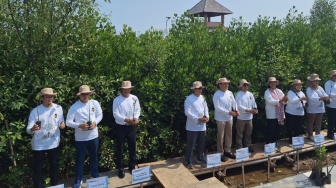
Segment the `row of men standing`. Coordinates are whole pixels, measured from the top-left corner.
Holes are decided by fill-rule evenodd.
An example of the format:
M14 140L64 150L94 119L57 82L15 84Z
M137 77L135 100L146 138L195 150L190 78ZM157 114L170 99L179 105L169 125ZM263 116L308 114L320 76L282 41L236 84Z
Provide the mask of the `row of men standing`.
M254 96L251 92L248 91L249 82L244 79L240 80L239 85L240 90L237 94L235 99L233 94L229 89L230 80L224 77L217 80L216 84L218 88L213 97L213 102L215 109L214 117L217 125L217 152L222 154L222 161L225 162L227 157L234 159L236 158L235 154L231 152L232 138L232 131L233 117L237 117L237 134L236 138L237 148L248 147L251 153L254 149L250 147L251 143L252 123L253 114L257 114L258 111ZM184 104L185 114L187 117L186 127L187 133L187 144L185 156L186 164L187 168L192 169L194 168L192 162L192 152L195 144L197 141L197 157L195 162L202 165L206 165L206 161L204 158L204 145L205 140L206 124L209 120L209 111L206 100L201 94L203 89L205 88L200 81L195 81L190 89L194 92L187 97Z
M76 151L75 168L75 181L73 187L77 188L81 187L83 176L83 170L86 152L89 156L90 172L91 178L99 177L98 170L98 155L99 135L97 126L103 117L102 109L98 101L88 98L93 93L87 85L81 85L77 94L79 98L69 109L65 124L63 114L63 110L61 106L53 103L54 98L56 94L52 88L44 88L38 94L42 103L31 111L26 129L27 133L33 136L31 141L33 152L33 180L34 188L44 187L43 171L44 158L46 153L50 168L50 184L53 186L58 184L59 175L58 162L58 158L60 138L60 129L64 129L67 125L75 130L75 147ZM120 89L122 94L114 99L112 109L116 124L116 163L118 170L118 175L121 179L125 177L123 162L124 144L127 140L129 152L129 171L135 170L136 158L136 126L139 122L140 110L140 104L138 98L130 93L133 87L130 81L123 81Z
M320 134L322 118L325 111L325 102L327 107L328 121L328 138L333 139L336 123L336 70L332 70L329 75L330 79L325 84L325 91L319 84L320 79L318 75L314 73L307 78L308 86L306 91L307 97L302 91L303 82L297 78L291 83L291 87L286 96L277 86L280 82L274 77L269 77L267 84L267 88L264 95L265 105L267 132L265 143L275 143L279 148L280 146L277 140L286 120L286 130L289 143L292 143L292 137L299 136L303 130L305 112L307 115L307 137L313 141L313 131L315 127L315 135ZM230 80L224 77L217 80L216 84L218 88L213 97L213 102L215 110L214 116L217 126L217 152L222 154L223 163L228 158L236 159L236 155L231 152L232 138L232 129L233 117L237 117L236 128L236 139L237 149L244 147L248 147L250 153L255 151L251 146L252 123L253 115L258 113L258 109L255 100L254 95L248 91L249 83L244 79L240 80L238 87L240 90L235 97L229 89L228 91ZM184 106L187 119L186 127L187 133L187 146L185 155L186 165L189 169L193 169L192 158L192 154L195 143L197 142L197 156L195 163L206 165L206 161L204 157L206 124L209 120L209 110L205 99L201 94L204 87L200 81L196 81L191 88L193 92L186 98Z

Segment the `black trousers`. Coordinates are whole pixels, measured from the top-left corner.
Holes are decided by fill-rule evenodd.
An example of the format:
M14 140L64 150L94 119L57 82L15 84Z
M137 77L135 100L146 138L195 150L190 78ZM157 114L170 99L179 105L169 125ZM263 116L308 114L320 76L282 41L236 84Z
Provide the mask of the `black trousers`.
M288 113L286 113L287 127L286 125L287 131L287 138L288 136L290 143L292 139L292 137L296 137L300 135L303 129L304 117L304 116L293 115Z
M34 165L33 174L33 178L34 188L40 188L45 187L44 183L44 179L42 171L43 171L43 167L45 156L46 153L50 168L50 172L51 186L58 185L59 172L58 165L58 157L59 147L56 148L48 150L33 150L33 159Z
M197 160L202 161L200 160L204 160L204 156L205 140L205 131L187 131L187 143L185 155L185 159L187 164L191 164L192 163L191 160L194 147L194 146L197 141Z
M118 125L116 127L116 161L117 169L124 169L123 159L124 147L126 141L127 141L129 153L129 166L130 168L134 168L136 164L136 126Z
M266 139L266 144L273 143L275 143L277 140L280 134L281 129L281 125L278 124L278 120L276 119L267 119L266 121L267 123L266 136L267 134Z
M326 109L328 117L328 137L329 135L333 136L335 131L336 125L336 108L334 108L326 107Z

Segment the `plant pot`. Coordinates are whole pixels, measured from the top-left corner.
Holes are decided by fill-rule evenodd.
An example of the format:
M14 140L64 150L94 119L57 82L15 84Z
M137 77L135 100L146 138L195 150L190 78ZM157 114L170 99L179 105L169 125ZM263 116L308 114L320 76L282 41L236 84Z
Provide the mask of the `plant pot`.
M318 173L316 173L315 181L315 185L317 186L321 186L325 185L327 181L327 177L325 173L323 171L322 173L320 172Z
M327 174L327 178L326 176L327 179L326 184L331 184L331 174Z
M318 186L322 186L322 181L321 177L317 176L316 176L315 180L313 181L315 181L315 185Z
M315 179L316 177L316 170L314 169L312 169L312 173L310 174L309 179Z

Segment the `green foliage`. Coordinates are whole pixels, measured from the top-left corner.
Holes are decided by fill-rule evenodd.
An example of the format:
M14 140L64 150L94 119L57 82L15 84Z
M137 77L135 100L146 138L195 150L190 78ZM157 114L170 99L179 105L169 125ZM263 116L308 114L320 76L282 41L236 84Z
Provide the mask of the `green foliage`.
M328 153L327 154L327 150L324 145L317 147L313 150L315 150L316 159L316 163L314 168L318 171L321 172L322 172L323 163L326 158Z
M269 76L276 76L281 82L280 87L286 92L289 88L289 84L295 77L304 80L312 72L318 73L325 82L328 78L328 72L334 68L334 59L336 59L335 4L334 0L317 0L312 8L310 18L298 13L294 6L283 20L266 17L258 17L254 23L246 23L240 18L232 21L228 28L218 28L210 33L204 25L204 20L192 17L186 13L180 16L175 15L169 35L164 38L162 33L152 28L139 35L128 26L124 26L123 31L117 35L110 19L100 16L93 0L68 1L61 0L37 2L36 1L0 1L0 29L0 58L2 62L0 66L0 160L2 161L0 169L0 186L20 187L27 181L26 186L31 186L32 157L30 145L31 136L24 131L30 111L40 103L37 92L45 87L52 87L58 94L54 102L62 106L65 114L77 98L76 94L80 85L87 84L96 92L92 97L99 101L105 115L99 126L100 141L99 158L99 167L101 172L115 168L114 155L114 129L115 123L111 111L113 99L120 94L119 88L123 80L131 80L135 87L132 92L138 96L142 108L141 119L138 129L137 155L139 163L159 160L184 155L186 132L183 104L186 97L191 93L190 86L197 79L207 87L203 92L210 110L210 121L207 128L206 147L209 152L216 150L216 123L213 117L212 95L217 89L215 83L218 78L225 77L231 80L230 88L234 93L238 91L236 85L242 77L252 83L250 89L256 97L260 113L253 119L254 129L252 137L254 142L264 141L265 117L263 94L266 88L266 81ZM61 178L67 178L74 175L73 167L75 162L74 131L69 128L61 131L60 156L60 166ZM85 164L86 174L88 171L88 160ZM46 175L45 183L51 181Z

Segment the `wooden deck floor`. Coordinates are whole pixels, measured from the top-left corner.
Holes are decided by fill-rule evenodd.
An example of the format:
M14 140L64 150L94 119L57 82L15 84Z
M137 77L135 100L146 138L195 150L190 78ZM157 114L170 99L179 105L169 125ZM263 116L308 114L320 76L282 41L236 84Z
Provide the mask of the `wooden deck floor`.
M176 158L159 161L149 163L139 164L138 165L139 168L147 166L150 166L152 170L152 175L150 181L142 183L143 186L149 185L160 184L160 182L156 179L160 177L161 185L170 185L162 182L168 183L172 178L168 179L164 179L173 175L177 175L183 178L183 174L187 174L188 178L192 174L194 178L196 175L211 173L215 170L215 171L232 168L239 167L241 166L241 164L232 159L221 163L221 166L214 168L216 169L202 167L201 165L195 164L193 169L189 170L184 167L182 168L181 164L185 164L184 156ZM126 169L125 172L126 176L122 179L118 178L116 170L100 173L100 176L108 176L109 180L109 187L140 187L140 184L136 184L132 185L131 179L131 175ZM264 154L263 148L265 143L258 143L253 146L255 152L250 155L250 159L244 162L245 166L257 163L265 162L268 158ZM279 158L283 157L284 153L290 153L294 151L289 143L285 140L281 140L280 143L281 147L282 148L272 155L272 158ZM314 142L310 140L305 138L305 143L304 147L300 151L300 153L310 151L314 149ZM182 183L183 179L177 179L175 180L181 183L181 188L184 183L188 183L189 187L193 182L196 184L200 184L205 182L209 183L206 187L210 187L210 182L219 183L212 180L205 180L198 182L193 181L187 182L183 182ZM71 187L74 181L73 179L70 179L60 182L65 184L65 187ZM336 144L334 141L329 139L325 136L325 146L330 146ZM181 173L186 171L185 170L189 171L190 173ZM90 176L85 176L84 181ZM86 188L85 182L82 187ZM167 174L165 175L161 177L162 174ZM165 172L160 174L159 176L160 172ZM173 181L172 185L175 185ZM190 179L196 180L192 178ZM322 133L326 134L325 132Z

